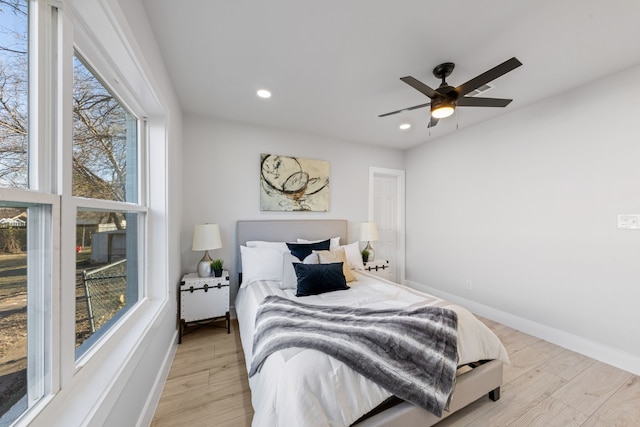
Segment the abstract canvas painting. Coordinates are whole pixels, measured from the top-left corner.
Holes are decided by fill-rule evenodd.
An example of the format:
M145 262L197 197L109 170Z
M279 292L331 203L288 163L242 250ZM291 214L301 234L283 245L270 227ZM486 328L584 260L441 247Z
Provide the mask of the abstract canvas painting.
M327 212L329 203L329 162L326 161L262 153L260 164L260 205L262 211L302 211Z

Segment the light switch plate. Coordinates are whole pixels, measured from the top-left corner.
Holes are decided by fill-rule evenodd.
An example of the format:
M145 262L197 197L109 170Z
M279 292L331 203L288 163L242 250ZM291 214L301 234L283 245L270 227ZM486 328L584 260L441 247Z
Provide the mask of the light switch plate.
M618 229L640 229L640 214L618 214Z

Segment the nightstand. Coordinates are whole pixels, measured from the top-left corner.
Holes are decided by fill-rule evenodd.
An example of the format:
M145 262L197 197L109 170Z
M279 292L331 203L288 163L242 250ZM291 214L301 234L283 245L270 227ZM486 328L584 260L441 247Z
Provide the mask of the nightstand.
M199 277L197 273L192 273L185 275L180 283L178 310L179 326L179 343L181 343L182 337L185 333L186 328L193 326L218 326L212 323L221 319L226 319L226 328L228 333L230 333L229 288L230 290L229 272L224 270L221 277Z
M378 259L364 263L364 269L368 272L384 279L389 280L390 278L390 272L389 268L390 268L388 260Z

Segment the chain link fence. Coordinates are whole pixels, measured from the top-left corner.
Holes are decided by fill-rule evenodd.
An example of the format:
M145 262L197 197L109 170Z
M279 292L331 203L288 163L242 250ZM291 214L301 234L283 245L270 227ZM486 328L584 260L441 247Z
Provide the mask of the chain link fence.
M93 333L125 306L126 300L127 276L127 268L126 259L92 270L84 270L82 274L91 331Z

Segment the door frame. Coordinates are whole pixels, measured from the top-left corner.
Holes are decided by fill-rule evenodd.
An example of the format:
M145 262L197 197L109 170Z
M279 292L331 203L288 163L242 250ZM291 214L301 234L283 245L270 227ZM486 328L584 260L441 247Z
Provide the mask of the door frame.
M397 269L399 282L405 284L405 225L406 221L405 216L405 171L403 170L375 167L371 166L369 169L369 186L368 209L368 221L373 221L374 217L374 196L375 190L374 185L376 177L395 178L396 182L396 209L397 245L397 265L394 267Z

